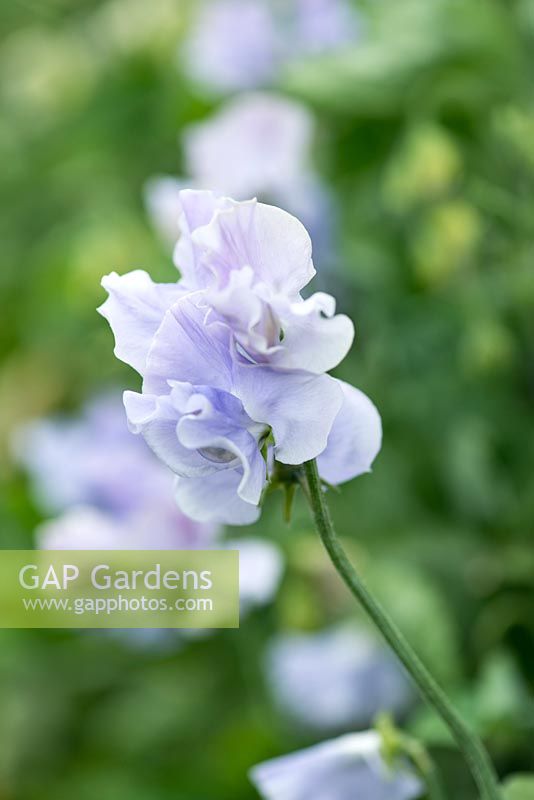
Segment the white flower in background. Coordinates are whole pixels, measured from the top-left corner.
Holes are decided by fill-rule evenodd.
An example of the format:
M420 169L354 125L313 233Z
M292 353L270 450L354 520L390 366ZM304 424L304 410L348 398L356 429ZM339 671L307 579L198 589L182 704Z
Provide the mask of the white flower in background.
M180 212L180 193L191 182L167 175L159 175L149 179L144 186L144 203L150 219L157 233L163 241L173 248L180 234L179 220Z
M239 574L241 613L246 613L253 608L267 604L277 591L283 574L284 562L280 549L268 541L258 538L248 537L243 539L227 540L224 545L229 549L239 549Z
M287 191L287 187L298 183L308 173L311 147L314 134L314 119L306 107L296 102L274 94L258 92L240 95L230 100L215 115L186 129L183 138L185 160L189 173L201 187L242 200L255 195L274 199Z
M118 519L107 513L90 506L73 506L57 517L39 524L35 532L36 543L39 549L52 550L167 550L207 548L216 547L212 538L192 542L188 534L188 527L192 520L182 515L186 525L183 531L177 526L173 529L160 525L156 508L128 519Z
M269 685L280 708L303 726L328 731L338 731L352 727L367 727L381 710L398 714L406 710L413 699L413 693L406 677L392 655L368 631L342 626L315 633L295 633L278 635L271 643L266 654L266 672Z
M282 207L300 218L310 231L314 244L314 253L320 260L331 261L331 199L312 166L312 148L315 131L315 121L307 108L293 100L267 92L253 92L240 95L232 99L220 110L206 120L186 128L183 134L184 159L189 187L213 190L217 193L243 200L253 196ZM174 245L180 233L178 221L181 210L180 191L185 188L186 179L167 176L150 178L145 187L145 203L152 223L164 241Z
M372 730L343 736L294 753L267 761L253 768L250 773L251 780L264 800L414 800L422 794L421 783L412 771L403 764L391 771L380 756L380 736ZM316 698L312 696L308 702L313 703Z
M156 509L152 519L148 516L137 518L133 527L93 507L74 506L56 518L40 523L35 532L36 545L41 550L163 550L190 549L187 540L181 541L179 531L170 531L164 528L159 528ZM202 546L208 549L222 549L239 550L239 590L241 615L245 615L255 608L269 603L277 593L284 567L284 562L280 549L269 541L251 537L236 540L216 541L206 541ZM188 518L184 517L188 525L195 525Z

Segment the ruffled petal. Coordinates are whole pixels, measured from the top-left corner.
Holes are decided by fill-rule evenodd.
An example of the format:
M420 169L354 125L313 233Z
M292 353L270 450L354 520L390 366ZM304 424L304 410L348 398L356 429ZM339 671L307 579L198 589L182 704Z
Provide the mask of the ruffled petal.
M239 407L233 411L233 418L227 414L218 411L211 405L203 410L195 410L193 414L184 416L177 426L178 439L185 447L196 450L213 463L215 469L228 469L232 463L232 457L241 465L242 477L238 489L239 496L248 503L258 504L266 481L266 466L255 438L248 430L240 425L241 405L237 399L229 396Z
M148 351L153 337L161 323L166 311L184 291L177 283L167 284L154 283L145 271L136 270L121 276L114 272L102 278L102 285L109 295L108 299L98 308L99 313L107 319L115 337L115 355L143 375Z
M133 433L141 434L154 453L177 475L198 477L209 474L214 471L213 467L195 451L184 447L180 442L177 435L177 424L180 418L180 414L172 403L170 397L160 397L127 391L124 395L124 403L130 429Z
M274 438L276 459L286 464L300 464L317 456L325 449L330 431L343 402L343 394L337 381L327 375L315 375L304 372L278 372L268 367L236 365L236 380L237 392L247 413L253 420L271 426Z
M169 381L187 382L196 385L209 385L219 389L230 390L232 383L231 372L232 368L227 331L213 326L207 326L204 322L206 311L198 308L194 301L197 295L188 295L183 297L166 313L148 352L143 392L160 395L167 393Z
M312 259L311 240L304 226L292 215L276 207L258 203L254 200L238 203L232 202L230 208L216 212L210 224L197 229L191 237L195 245L206 253L206 263L210 265L221 286L225 285L232 270L248 266L252 267L258 281L262 281L275 291L284 293L296 299L301 289L308 284L315 274Z
M300 369L319 374L329 371L339 364L349 351L354 337L354 327L352 321L344 314L335 315L335 299L328 294L316 293L305 301L288 304L285 308L274 307L279 313L283 330L282 346L270 358L273 366L289 369Z
M360 390L342 381L337 381L343 393L343 404L335 420L329 435L326 448L317 459L319 473L324 479L333 484L342 483L371 470L371 466L381 447L382 433L381 418L372 401Z
M222 524L243 525L255 523L260 514L260 508L241 499L238 493L238 488L242 480L242 471L237 469L233 470L228 469L217 472L204 478L177 478L175 485L176 499L181 510L193 519L200 522L217 522Z
M213 273L203 264L203 251L196 246L191 236L198 228L208 225L218 209L228 208L231 201L210 191L189 189L181 191L178 198L179 206L179 221L180 236L176 245L173 258L176 267L181 272L183 283L191 291L207 287L213 280Z

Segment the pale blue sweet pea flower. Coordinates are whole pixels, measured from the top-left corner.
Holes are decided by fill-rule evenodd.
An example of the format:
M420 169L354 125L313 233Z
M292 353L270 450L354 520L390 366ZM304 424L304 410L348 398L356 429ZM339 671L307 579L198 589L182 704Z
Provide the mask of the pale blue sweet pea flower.
M212 90L222 93L253 88L270 83L275 74L279 60L280 43L270 3L264 0L210 0L197 5L197 14L185 45L183 54L186 70L193 80Z
M126 392L124 400L130 426L133 433L141 433L156 454L177 475L175 487L177 501L185 513L202 522L217 521L236 524L245 524L255 521L259 514L258 504L266 481L266 464L261 454L259 444L266 431L266 426L254 422L246 413L239 399L227 391L190 383L170 381L170 393L160 395L145 393ZM205 502L208 495L211 502Z
M367 727L381 710L396 714L404 713L414 699L409 682L396 661L382 645L366 630L343 625L315 633L282 633L273 639L266 652L265 663L267 680L276 701L284 712L305 728L334 732L356 727Z
M31 490L40 509L46 514L59 515L55 521L46 524L46 549L106 549L106 542L111 542L110 549L187 549L208 546L218 537L220 530L218 524L194 522L177 507L174 497L174 475L154 455L143 439L132 434L128 428L120 393L109 393L93 398L77 416L64 415L30 421L21 425L12 437L15 458L29 473Z
M125 399L131 430L143 434L152 448L177 475L177 495L182 509L196 519L242 524L254 521L267 476L261 452L266 440L278 462L297 465L323 454L324 468L338 483L368 470L381 445L380 417L366 396L325 374L342 360L353 343L353 324L345 315L335 315L335 299L321 291L304 300L301 292L314 275L310 238L304 226L288 212L253 200L238 202L208 191L181 191L180 238L175 249L175 261L183 277L175 284L153 284L147 274L139 270L121 277L113 273L102 280L110 296L99 310L109 322L116 338L115 354L135 368L143 378L142 394L127 392Z
M385 764L380 753L381 744L379 735L374 730L346 735L263 763L251 769L250 777L262 797L266 800L414 800L422 795L423 788L419 780L407 765L401 764L392 769ZM310 703L315 701L311 696Z
M57 517L41 523L37 526L35 533L36 542L39 549L50 550L170 550L211 548L216 540L213 529L200 526L178 510L175 503L175 524L171 526L163 523L156 505L150 510L138 511L127 518L118 518L95 507L78 505L70 507ZM199 528L195 531L191 529L195 524ZM172 499L172 486L168 496Z
M297 52L304 54L319 54L338 49L351 44L357 44L362 34L362 21L353 3L348 0L294 0L296 6L295 21L295 39Z
M199 0L192 26L184 46L181 60L187 74L202 88L209 92L228 93L267 86L275 83L285 68L300 59L359 44L362 34L361 17L351 0L236 0Z
M199 525L176 509L176 523L173 527L161 524L158 507L155 501L151 512L138 513L127 519L115 517L111 514L90 506L72 506L56 517L39 524L35 532L36 547L45 550L140 550L223 549L238 550L240 563L239 578L240 610L242 618L255 608L268 604L276 595L284 569L284 560L279 547L272 542L252 537L222 541L219 535L221 531L213 526Z
M164 174L159 174L148 179L144 185L143 194L144 204L151 222L159 237L169 248L171 253L180 234L180 221L181 209L180 194L182 190L196 185L195 179L187 180Z
M268 604L277 593L284 571L284 559L280 548L272 542L254 537L246 537L239 539L230 539L225 541L224 546L229 549L237 549L239 553L239 564L240 610L242 616L247 614L255 608Z
M128 430L121 394L110 393L93 398L78 415L35 420L21 425L14 435L13 448L16 459L28 472L32 491L42 512L55 515L37 526L35 536L37 548L57 550L163 550L228 548L240 550L240 596L242 613L269 602L276 593L283 570L283 558L279 548L273 543L252 538L224 541L220 524L226 512L200 522L192 520L175 501L182 491L175 488L175 475L154 454L142 438ZM196 445L191 452L201 466L201 487L206 479L211 491L210 506L227 508L229 496L226 491L219 505L216 489L218 466L234 454L224 451L227 442L221 440L220 418L216 425L216 440L211 440L212 411L217 415L226 414L230 424L242 425L245 419L237 399L231 395L221 398L213 389L206 389L204 394L196 394L187 386L175 386L171 397L185 413L180 429L185 441ZM257 477L250 476L246 491L254 491L254 479L261 489L264 483L265 463L256 448L251 448L244 427L242 435L233 437L250 456ZM257 504L241 503L251 520L258 516ZM237 507L240 503L237 488L233 486L230 495ZM197 454L197 446L208 456L207 460ZM193 492L196 483L192 480L187 491Z
M288 98L268 92L252 92L238 95L230 100L212 116L185 129L183 136L184 161L198 188L210 188L217 192L242 200L256 195L274 202L306 178L311 168L311 150L315 129L314 118L306 106Z

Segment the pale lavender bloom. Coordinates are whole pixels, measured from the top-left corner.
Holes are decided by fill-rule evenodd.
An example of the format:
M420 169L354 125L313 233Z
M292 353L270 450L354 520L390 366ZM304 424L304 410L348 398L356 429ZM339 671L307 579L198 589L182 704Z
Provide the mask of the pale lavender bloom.
M217 0L213 2L199 3L200 8L184 52L189 74L198 82L218 91L232 91L256 87L270 81L276 70L279 46L275 24L268 1L262 0Z
M142 433L155 454L179 476L176 482L176 499L184 512L203 522L217 521L246 523L255 521L259 513L258 505L266 478L266 466L258 445L266 431L266 426L254 422L246 413L239 399L229 392L187 382L169 381L170 392L166 395L125 393L124 401L131 429L135 433ZM186 368L199 369L199 362L187 364ZM209 496L209 504L200 502ZM196 359L196 353L192 349L191 356Z
M125 402L132 431L142 434L159 457L177 474L177 494L180 506L194 518L205 521L215 519L238 524L254 521L266 477L265 462L260 452L267 435L272 432L275 459L287 464L298 464L324 453L325 468L332 472L334 466L342 481L368 470L380 446L380 420L372 403L325 373L337 365L350 348L354 326L345 315L335 315L335 299L319 292L304 300L300 293L314 275L309 234L298 220L280 209L253 201L239 202L205 191L182 191L181 235L174 254L183 278L176 284L153 284L147 274L139 270L120 277L113 273L102 280L110 296L99 311L108 319L116 337L115 355L133 366L143 377L143 394L126 392ZM352 445L350 449L336 427L338 413Z
M343 626L316 633L279 634L271 643L266 654L266 672L273 694L281 708L302 725L320 730L339 731L352 727L367 727L379 711L401 713L407 709L413 698L411 688L400 667L390 654L366 631Z
M104 549L108 540L110 549L145 549L150 546L160 549L185 549L210 545L219 531L216 525L195 523L177 508L173 493L174 476L157 459L143 440L128 431L120 395L109 394L94 399L77 418L60 417L33 421L20 427L13 438L16 458L28 471L36 501L45 513L67 512L67 516L46 524L47 549Z
M381 744L379 735L374 730L360 733L350 734L262 763L251 770L250 777L262 797L266 800L361 800L416 800L424 791L421 783L410 768L402 763L391 770L384 762L381 755ZM309 702L316 701L313 696Z
M285 66L303 57L335 50L358 42L361 34L360 16L350 0L229 0L204 0L200 5L184 52L186 69L191 77L202 86L217 92L229 92L266 86L276 81Z
M262 539L249 537L245 538L225 541L225 546L229 549L239 549L239 576L241 613L245 614L253 608L267 604L277 592L283 574L284 562L280 549L272 543Z
M295 0L296 4L295 39L297 51L305 53L319 53L337 49L349 44L357 42L360 38L361 28L360 18L350 0Z
M56 517L39 524L35 531L36 548L46 550L112 550L135 549L135 545L129 543L129 527L110 514L91 506L74 505Z
M266 92L253 92L236 96L209 119L186 128L183 136L184 158L191 186L198 189L214 189L222 194L240 199L256 196L262 201L274 203L294 214L304 222L312 236L316 253L320 251L321 261L332 261L332 250L329 232L331 227L331 198L312 168L311 151L315 124L312 116L306 107L292 100ZM150 179L145 188L145 201L150 218L164 240L174 244L179 235L180 193L185 181L165 176Z
M343 392L343 403L330 432L326 449L318 456L317 462L321 476L330 483L336 485L343 483L358 475L370 471L371 465L380 450L382 434L380 415L372 402L365 394L355 387L342 381L337 381Z
M37 420L21 426L14 438L14 449L18 460L29 472L34 493L41 509L58 515L40 524L36 530L36 544L41 549L64 550L161 550L230 548L240 550L240 596L242 613L269 602L275 594L283 572L283 560L279 548L269 542L249 538L222 543L220 526L209 519L205 522L195 522L178 507L175 499L174 476L155 456L142 438L134 435L128 428L120 396L108 394L92 400L78 417ZM265 471L265 462L255 450L251 458L260 463L261 481ZM230 416L238 400L231 396L225 400L230 406ZM200 399L201 405L216 394L208 390ZM206 453L216 466L221 453ZM217 495L215 490L209 499L217 508ZM257 517L257 507L249 505L253 517ZM218 523L225 513L215 515ZM181 393L185 402L190 398ZM188 435L187 422L183 429Z
M283 192L288 193L306 177L310 167L310 153L314 130L314 120L307 108L301 104L274 94L257 92L239 95L232 99L215 115L186 129L183 138L184 154L189 173L199 188L211 188L220 193L240 199L258 195L265 199L276 200Z
M127 518L119 518L90 506L74 506L66 510L56 518L41 523L36 530L36 541L39 549L54 550L167 550L212 548L214 540L214 529L195 523L179 511L175 503L173 508L174 524L170 525L167 521L161 519L160 511L155 504L152 508L138 511ZM172 501L172 490L168 494Z
M128 518L119 518L91 506L72 506L57 517L39 524L35 532L37 548L48 550L168 550L201 548L238 550L240 566L239 573L239 585L241 614L245 615L254 608L269 603L276 594L283 572L283 558L279 548L271 542L254 538L246 538L221 542L216 536L218 530L214 527L198 525L175 509L175 519L181 523L172 527L162 525L156 497L153 507ZM196 528L196 537L192 535Z
M175 244L180 234L179 219L181 211L180 193L185 187L185 181L166 175L159 175L148 180L144 188L144 202L150 218L160 238L172 248Z

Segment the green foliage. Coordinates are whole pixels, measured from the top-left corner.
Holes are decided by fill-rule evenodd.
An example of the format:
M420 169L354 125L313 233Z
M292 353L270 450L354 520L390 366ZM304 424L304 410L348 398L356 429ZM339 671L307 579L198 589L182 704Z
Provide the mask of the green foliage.
M534 796L534 775L519 775L513 776L504 784L504 796L505 800L533 800Z

